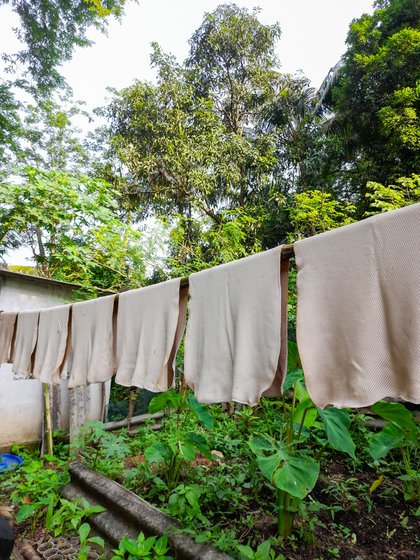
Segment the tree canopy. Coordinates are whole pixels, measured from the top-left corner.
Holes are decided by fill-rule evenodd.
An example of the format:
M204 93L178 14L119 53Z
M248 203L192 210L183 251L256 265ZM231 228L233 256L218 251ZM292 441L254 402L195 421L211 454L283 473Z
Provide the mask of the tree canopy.
M122 17L125 0L44 0L40 2L36 2L29 0L0 0L0 5L10 5L12 9L20 17L20 27L15 30L18 38L24 45L23 49L17 53L3 57L11 71L17 64L23 66L38 88L42 91L50 90L64 84L63 79L58 70L59 65L71 58L75 47L85 47L92 44L85 33L92 26L103 31L106 29L107 19L111 15L118 18Z

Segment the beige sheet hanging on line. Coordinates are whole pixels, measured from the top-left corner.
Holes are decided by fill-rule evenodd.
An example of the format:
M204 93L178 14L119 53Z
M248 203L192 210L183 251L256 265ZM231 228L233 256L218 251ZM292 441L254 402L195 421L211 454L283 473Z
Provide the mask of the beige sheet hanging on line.
M188 292L184 289L180 289L180 278L126 292L120 294L117 321L117 366L116 383L125 386L133 386L147 389L154 392L164 391L172 387L174 383L174 369L175 356L185 328L186 296Z
M72 324L71 329L72 351L72 362L68 387L73 388L83 386L88 384L108 381L112 376L114 372L114 334L113 315L115 296L111 295L73 304L72 309Z
M309 394L320 408L332 404L338 407L361 407L370 405L385 397L399 397L415 403L420 403L420 203L399 210L375 216L363 221L296 242L294 247L298 271L297 339Z
M33 353L37 342L38 329L39 311L37 310L20 311L17 320L16 332L13 356L12 361L13 362L12 371L16 374L25 376L29 376L32 372Z
M266 391L271 395L280 394L282 381L286 372L287 350L287 291L288 261L281 261L281 246L231 263L192 274L189 279L190 302L185 347L185 379L199 401L204 403L237 402L255 406Z
M69 329L69 325L71 305L63 305L40 310L37 345L36 346L33 373L33 378L37 379L44 383L60 383L60 378L70 345Z
M13 337L15 328L15 324L17 315L17 312L0 312L0 363L7 363L11 357Z

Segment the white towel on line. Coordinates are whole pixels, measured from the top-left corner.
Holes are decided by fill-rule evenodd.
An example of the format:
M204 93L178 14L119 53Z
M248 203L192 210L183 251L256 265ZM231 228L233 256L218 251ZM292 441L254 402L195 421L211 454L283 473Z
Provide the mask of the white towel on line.
M63 305L40 310L37 345L36 346L33 373L33 378L37 379L44 383L60 383L60 376L66 359L69 340L68 333L71 305Z
M72 362L68 387L72 388L84 386L88 384L108 381L114 373L114 338L113 315L115 295L111 295L73 304L72 309L72 324L71 329L72 351Z
M231 263L192 274L189 279L190 304L185 346L185 380L194 391L197 400L204 403L214 403L235 401L253 406L257 404L264 393L271 395L280 394L282 382L286 372L287 352L287 289L288 261L281 261L281 246Z
M16 334L12 361L13 361L12 371L19 375L27 376L32 373L32 357L37 341L38 329L39 311L37 310L20 311L17 319Z
M385 397L399 398L416 403L420 403L420 203L405 208L369 218L363 221L296 242L294 246L298 270L297 281L298 294L297 305L297 339L308 390L314 402L321 408L330 404L340 407L361 407L368 406Z
M13 339L17 314L17 312L0 312L0 363L7 363L11 356Z
M186 291L180 288L180 279L175 279L158 284L121 293L119 297L117 320L117 342L116 346L117 360L117 366L116 383L125 386L133 386L147 389L154 392L165 391L172 387L174 382L173 368L175 360L175 356L184 331L185 325Z

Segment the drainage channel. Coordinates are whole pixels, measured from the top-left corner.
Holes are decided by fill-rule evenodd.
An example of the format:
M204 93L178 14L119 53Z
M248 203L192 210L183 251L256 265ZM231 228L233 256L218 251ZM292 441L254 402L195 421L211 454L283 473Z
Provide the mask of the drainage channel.
M90 505L102 505L107 510L89 518L89 523L97 532L101 534L110 545L117 546L124 534L135 539L141 531L147 536L160 536L167 535L171 548L171 552L177 560L232 560L231 557L219 551L206 543L197 543L184 534L175 531L180 529L179 523L173 518L165 514L116 482L97 472L90 469L79 461L74 461L69 464L70 482L61 492L64 497L71 500L78 498L85 498Z

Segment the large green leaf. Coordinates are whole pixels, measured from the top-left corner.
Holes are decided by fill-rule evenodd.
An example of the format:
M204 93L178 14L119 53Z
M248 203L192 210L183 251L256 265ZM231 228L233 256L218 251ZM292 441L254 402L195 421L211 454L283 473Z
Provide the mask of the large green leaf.
M384 401L380 401L371 407L372 412L380 416L385 420L393 424L403 432L408 439L415 441L417 438L417 429L411 413L402 403L392 403Z
M190 441L179 441L178 443L179 451L180 455L184 460L189 462L194 460L195 458L195 448L194 444Z
M298 347L296 343L290 340L288 340L288 369L287 367L288 372L289 372L293 371L302 367L298 350Z
M286 391L292 388L295 383L300 380L303 380L303 370L301 369L295 369L297 370L289 371L283 383L283 391Z
M319 475L320 465L314 458L302 454L295 456L288 456L285 461L283 466L274 472L273 481L278 488L287 492L293 496L302 499L314 488Z
M206 438L201 434L194 432L188 432L184 439L186 442L190 443L203 455L209 460L213 460L213 455L212 457L211 451Z
M156 441L144 451L145 456L149 462L154 463L161 463L170 460L172 455L172 451L169 446L165 443L160 441Z
M151 414L162 411L172 408L176 409L180 407L183 395L179 393L175 393L172 391L166 391L166 392L159 394L152 399L149 404L149 413Z
M304 414L305 416L303 424L305 428L309 428L313 425L317 418L318 412L310 397L302 401L295 410L293 418L293 423L300 424Z
M193 413L200 421L204 425L206 429L211 430L213 429L213 418L206 407L202 404L197 401L192 393L190 393L187 398L187 402L190 408Z
M403 431L398 427L392 424L388 424L381 432L372 436L369 441L369 445L368 447L370 455L375 459L379 459L387 455L389 451L397 446L404 437Z
M319 463L313 458L298 450L292 452L288 450L284 443L257 437L258 438L251 438L249 444L251 449L257 456L257 462L263 475L273 483L278 488L287 492L293 496L302 499L312 490L315 485L319 475Z
M318 412L324 425L329 444L335 449L346 453L355 459L355 445L348 430L350 423L350 418L348 412L332 407L330 407L324 410L318 408Z

